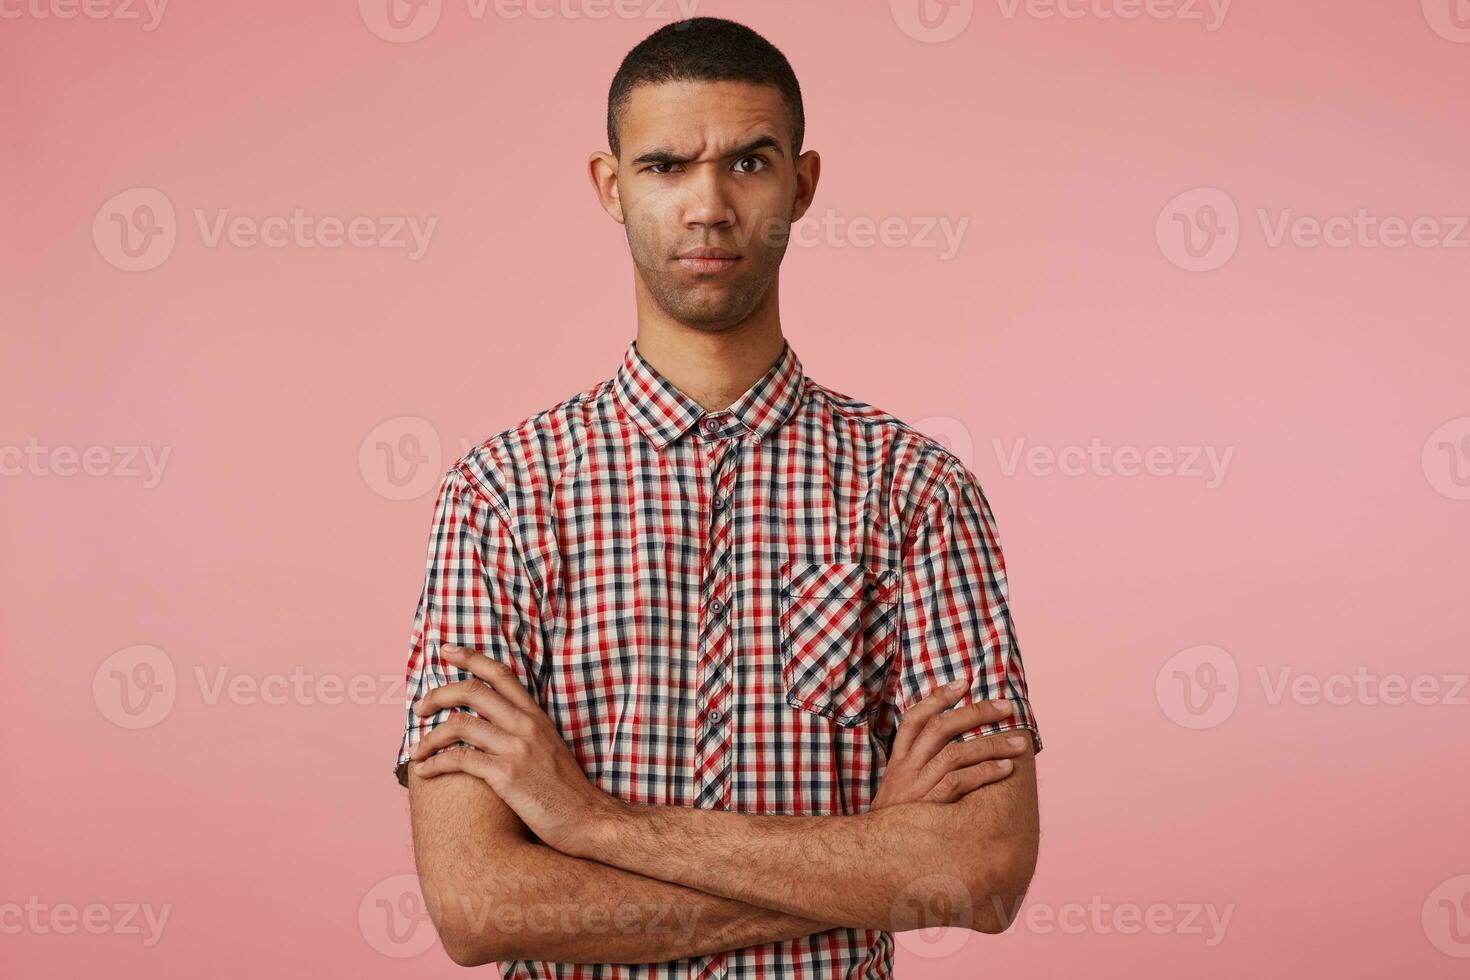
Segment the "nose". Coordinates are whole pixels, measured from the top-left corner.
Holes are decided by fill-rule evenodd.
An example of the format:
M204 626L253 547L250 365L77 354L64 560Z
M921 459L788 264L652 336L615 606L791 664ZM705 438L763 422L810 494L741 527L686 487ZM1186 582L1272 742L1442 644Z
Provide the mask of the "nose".
M714 162L693 167L686 185L690 196L685 211L685 220L687 226L727 227L733 224L735 215L728 193L723 172L719 164Z

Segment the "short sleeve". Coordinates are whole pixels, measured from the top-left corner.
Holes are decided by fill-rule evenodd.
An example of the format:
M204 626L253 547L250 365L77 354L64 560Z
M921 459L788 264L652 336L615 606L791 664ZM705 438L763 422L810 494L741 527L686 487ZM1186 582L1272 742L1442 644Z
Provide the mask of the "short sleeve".
M1021 728L1031 731L1035 751L1040 753L1042 746L1009 607L1006 571L992 510L972 473L955 459L918 514L902 561L900 646L896 685L890 685L893 711L899 716L944 683L969 674L970 691L958 704L1005 698L1012 703L1012 714L999 723L979 726L957 736L962 740Z
M441 644L458 645L484 653L509 667L533 696L538 696L536 665L539 659L539 612L535 589L500 509L457 468L445 475L437 496L429 544L426 573L414 620L406 676L405 722L395 765L396 781L407 787L407 762L416 743L453 714L449 708L422 719L414 714L412 706L433 688L474 676L445 662L440 655Z

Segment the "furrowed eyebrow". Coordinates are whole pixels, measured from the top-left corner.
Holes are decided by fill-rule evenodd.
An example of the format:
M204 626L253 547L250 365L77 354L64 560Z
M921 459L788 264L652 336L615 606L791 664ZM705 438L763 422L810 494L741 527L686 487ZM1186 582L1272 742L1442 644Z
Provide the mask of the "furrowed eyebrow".
M723 155L725 159L742 158L761 149L773 149L780 153L784 152L782 145L778 139L770 135L762 135L741 146ZM692 162L697 158L680 155L669 149L660 148L641 155L632 161L635 165L648 164L682 164Z

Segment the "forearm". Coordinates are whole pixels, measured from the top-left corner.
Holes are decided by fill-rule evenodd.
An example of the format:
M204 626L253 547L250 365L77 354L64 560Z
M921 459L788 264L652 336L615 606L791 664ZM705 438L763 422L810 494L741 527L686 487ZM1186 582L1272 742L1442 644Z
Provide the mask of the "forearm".
M518 959L579 963L638 963L659 962L789 939L824 931L832 925L566 855L542 845L514 840L496 848L493 862L478 860L461 863L433 887L425 883L426 899L438 903L451 922L455 948L450 954L459 962L484 963Z
M995 868L983 864L985 822L956 819L968 806L914 802L855 815L802 817L754 815L676 807L625 806L589 836L587 856L637 873L739 901L758 902L787 914L863 928L898 929L907 909L952 906L960 889L969 893L960 898L982 921L945 923L985 929L994 893L1007 890L990 883L1004 881L1004 847L992 848Z

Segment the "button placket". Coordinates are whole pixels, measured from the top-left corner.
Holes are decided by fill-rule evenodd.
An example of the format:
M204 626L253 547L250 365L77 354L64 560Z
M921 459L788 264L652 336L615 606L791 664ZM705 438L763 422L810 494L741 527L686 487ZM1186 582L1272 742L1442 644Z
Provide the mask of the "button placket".
M736 483L739 445L734 441L716 437L704 443L705 457L715 477L709 499L705 557L706 580L701 585L705 599L701 616L701 652L697 698L699 729L696 734L695 805L708 807L728 803L731 741L730 702L733 674L731 665L733 612L729 605L731 590L731 542L732 494ZM706 431L721 427L705 425Z

